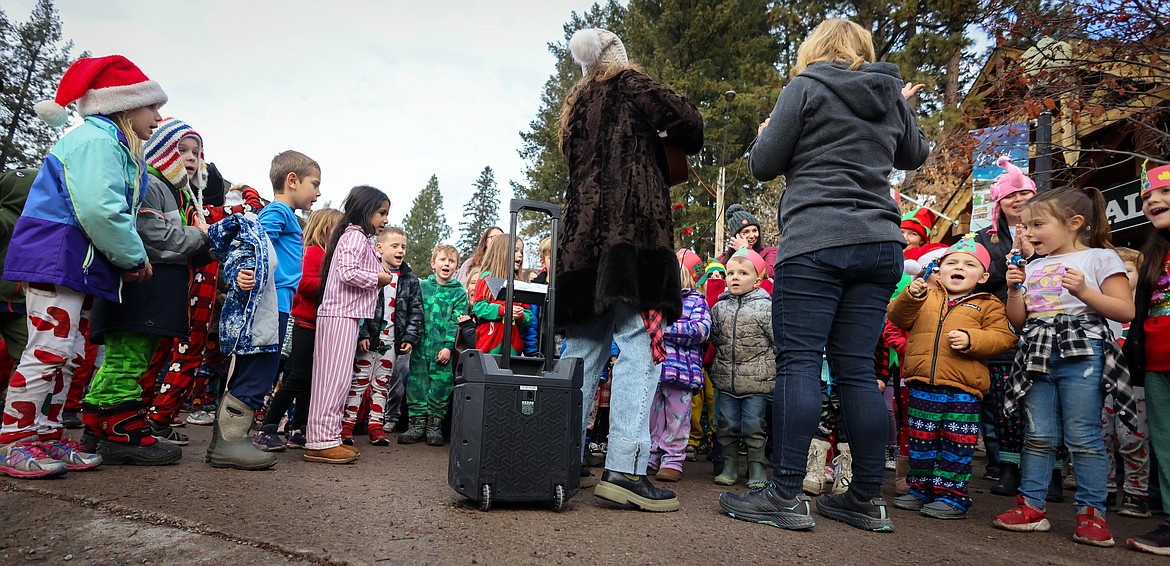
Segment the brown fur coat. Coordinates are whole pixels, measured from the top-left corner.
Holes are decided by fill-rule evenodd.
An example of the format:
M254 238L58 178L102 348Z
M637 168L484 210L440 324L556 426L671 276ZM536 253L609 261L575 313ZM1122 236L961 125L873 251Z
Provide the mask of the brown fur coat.
M703 140L703 121L695 106L639 71L625 70L608 80L587 85L572 108L562 142L570 173L559 240L556 325L560 328L585 321L621 302L640 310L661 310L667 324L679 318L682 304L677 261L674 254L670 195L663 172L663 156L658 131L666 131L672 145L690 155L700 151Z

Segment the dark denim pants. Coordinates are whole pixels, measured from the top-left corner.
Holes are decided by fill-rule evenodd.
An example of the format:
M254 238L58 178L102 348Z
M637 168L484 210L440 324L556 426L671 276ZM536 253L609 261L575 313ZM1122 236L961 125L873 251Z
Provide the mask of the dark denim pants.
M246 404L254 410L261 410L264 406L265 398L274 385L279 372L281 360L281 353L279 347L275 352L240 356L236 357L234 371L228 383L228 391L235 397ZM280 345L284 342L288 319L290 314L281 312L279 316L279 335Z
M784 260L776 266L772 318L777 350L777 376L773 407L774 447L772 455L775 478L784 497L795 497L801 490L810 442L816 432L822 409L821 375L822 353L826 351L853 455L853 481L850 488L858 498L868 499L879 495L884 478L884 452L888 435L885 405L876 383L875 350L884 322L886 308L903 270L902 246L895 242L879 242L823 249Z

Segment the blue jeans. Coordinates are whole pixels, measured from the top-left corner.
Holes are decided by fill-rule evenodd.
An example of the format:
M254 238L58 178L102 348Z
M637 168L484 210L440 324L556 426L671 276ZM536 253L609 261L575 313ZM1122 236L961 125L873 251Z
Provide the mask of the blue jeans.
M281 353L279 347L275 352L236 356L234 371L228 383L228 391L237 399L246 404L254 410L259 410L263 408L265 398L274 385L280 369ZM283 344L288 323L289 313L280 312L279 317L279 344Z
M764 447L766 441L765 418L769 397L765 395L749 395L736 397L725 391L720 391L716 399L717 413L716 437L721 446L730 447L741 441L745 447L751 449L759 449Z
M662 366L654 364L651 354L651 339L640 312L627 305L618 304L605 313L578 324L565 328L565 348L561 356L582 358L584 367L583 400L591 404L597 392L599 380L610 357L611 343L615 342L620 351L612 372L607 458L605 469L626 474L645 475L651 452L651 442L649 430L651 404L656 391ZM582 439L587 426L588 411L583 411Z
M884 474L887 419L884 402L876 384L875 350L885 319L885 311L903 269L902 246L894 242L877 242L824 249L787 259L777 265L773 296L772 320L777 349L777 376L773 407L774 448L772 455L775 478L784 497L794 497L801 492L810 442L816 432L821 412L821 377L822 354L827 352L834 388L840 398L842 415L853 455L853 480L850 487L856 497L867 499L879 496Z
M1021 457L1021 477L1020 492L1035 509L1045 510L1045 499L1057 453L1062 442L1069 449L1076 472L1077 485L1075 506L1078 511L1091 506L1104 515L1108 469L1101 417L1104 400L1102 381L1102 344L1100 339L1090 339L1094 355L1063 360L1055 347L1049 362L1050 375L1036 377L1024 400L1024 445Z

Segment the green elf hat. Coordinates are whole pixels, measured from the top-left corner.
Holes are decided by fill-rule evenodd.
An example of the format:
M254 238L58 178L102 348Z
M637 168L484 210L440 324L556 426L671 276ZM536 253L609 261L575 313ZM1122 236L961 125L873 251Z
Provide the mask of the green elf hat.
M929 241L931 230L937 218L937 214L933 211L924 207L920 207L903 215L899 228L910 230L918 234L924 242Z
M724 264L712 258L707 264L701 278L696 283L696 285L703 285L710 277L713 273L718 272L726 276L726 269Z

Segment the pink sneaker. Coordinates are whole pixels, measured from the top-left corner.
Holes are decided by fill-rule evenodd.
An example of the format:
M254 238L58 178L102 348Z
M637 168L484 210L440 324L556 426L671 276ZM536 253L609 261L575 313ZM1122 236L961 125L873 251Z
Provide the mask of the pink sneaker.
M66 473L68 468L66 464L53 458L46 453L39 442L31 441L19 441L6 445L0 446L0 474L26 479L34 479L52 477Z
M101 465L103 461L100 455L86 452L82 445L72 438L64 437L60 439L40 442L42 449L52 458L66 464L68 470L73 471L89 470Z

